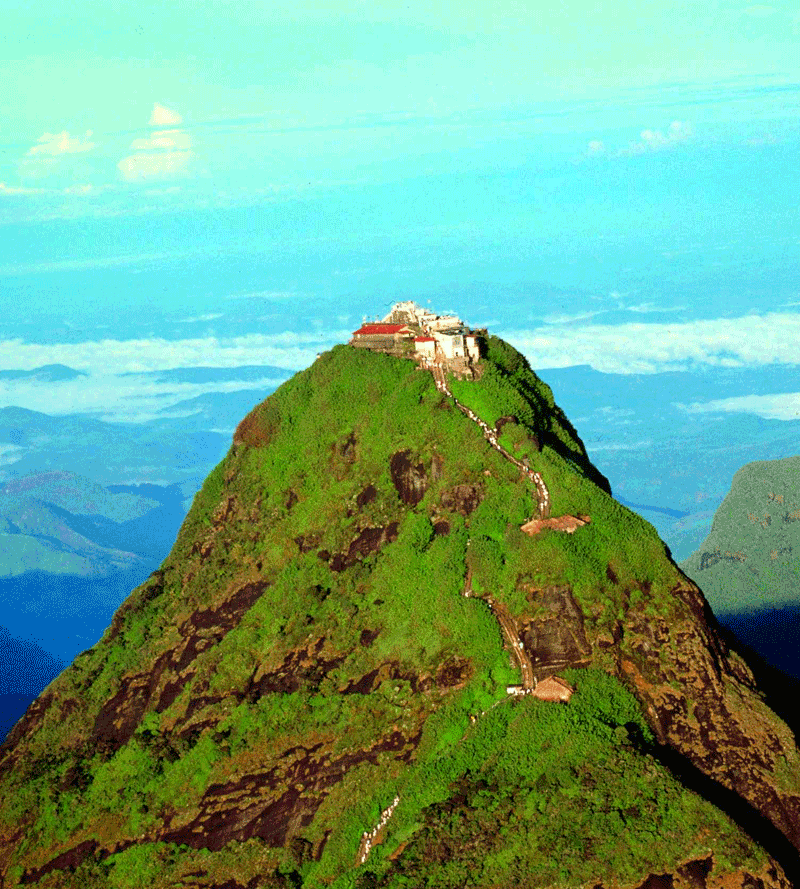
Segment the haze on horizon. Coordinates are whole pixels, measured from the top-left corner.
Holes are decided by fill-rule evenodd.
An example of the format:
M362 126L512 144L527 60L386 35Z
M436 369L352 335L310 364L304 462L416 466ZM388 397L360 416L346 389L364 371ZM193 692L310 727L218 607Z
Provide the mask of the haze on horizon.
M799 418L800 220L796 211L800 16L792 3L698 2L635 4L572 2L533 10L525 3L313 2L88 3L66 7L48 0L43 5L6 9L6 51L0 64L0 294L0 372L62 364L82 373L48 380L17 374L0 376L0 405L142 423L203 394L261 389L311 362L319 351L345 340L365 315L381 314L395 299L412 298L489 327L525 352L535 370L578 367L602 374L599 398L572 406L572 415L600 468L611 447L643 451L659 432L644 406L602 394L605 383L645 374L674 409L670 421L762 420L789 423ZM263 375L191 377L175 369L267 367ZM15 450L2 445L3 478L14 475Z

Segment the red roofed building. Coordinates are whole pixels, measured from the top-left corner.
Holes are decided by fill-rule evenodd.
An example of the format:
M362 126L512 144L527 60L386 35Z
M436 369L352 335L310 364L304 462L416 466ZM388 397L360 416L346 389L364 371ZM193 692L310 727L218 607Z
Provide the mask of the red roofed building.
M411 329L406 325L401 324L379 323L372 323L368 324L363 324L361 328L353 333L353 336L394 336L399 334L412 335Z
M406 324L377 323L364 323L358 330L353 333L350 345L380 351L385 351L397 354L403 351L403 344L410 346L415 332Z

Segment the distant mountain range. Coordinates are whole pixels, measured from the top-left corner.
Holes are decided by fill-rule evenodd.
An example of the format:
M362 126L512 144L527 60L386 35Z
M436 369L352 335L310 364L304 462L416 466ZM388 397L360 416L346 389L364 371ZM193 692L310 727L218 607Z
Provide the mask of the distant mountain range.
M237 368L179 368L146 375L158 381L182 383L265 383L264 388L210 393L177 402L147 423L113 423L83 415L53 416L15 406L0 408L0 467L6 479L0 482L0 649L0 661L9 690L0 685L0 738L63 665L96 642L108 625L116 608L164 559L203 479L227 450L233 429L244 414L288 376L288 371L266 365ZM49 365L30 370L0 371L0 379L55 383L87 376L80 371L61 365ZM50 665L45 669L32 669L31 663Z
M53 364L43 366L30 370L0 370L0 380L14 380L25 379L40 382L57 382L87 376L85 372L79 371L61 364Z

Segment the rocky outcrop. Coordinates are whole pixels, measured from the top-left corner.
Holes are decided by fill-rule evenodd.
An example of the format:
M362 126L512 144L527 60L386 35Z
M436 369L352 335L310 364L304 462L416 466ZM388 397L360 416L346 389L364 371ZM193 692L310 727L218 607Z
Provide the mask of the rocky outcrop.
M416 463L412 460L410 451L404 450L393 454L390 460L390 470L392 482L402 502L409 506L414 506L421 501L427 490L429 483L429 476L422 462Z
M585 630L583 614L568 586L550 586L540 589L528 588L527 594L537 616L525 620L521 629L521 638L537 679L541 679L554 674L566 667L584 665L589 662L591 650Z
M800 842L800 798L787 775L798 763L794 736L753 693L753 675L737 655L728 651L720 636L713 616L697 587L688 580L672 592L687 608L679 621L651 614L645 606L628 609L617 654L620 673L634 685L673 769L687 768L686 776L752 825L756 823L760 840L784 862L796 860ZM769 823L761 822L755 814L760 813ZM741 806L737 800L745 800L749 805Z

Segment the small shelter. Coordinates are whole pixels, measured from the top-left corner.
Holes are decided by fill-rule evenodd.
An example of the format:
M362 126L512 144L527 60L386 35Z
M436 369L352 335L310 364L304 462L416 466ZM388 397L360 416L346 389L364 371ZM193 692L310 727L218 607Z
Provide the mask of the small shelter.
M552 702L568 702L574 692L574 688L564 680L556 676L550 676L538 683L532 692L533 696L542 700Z

